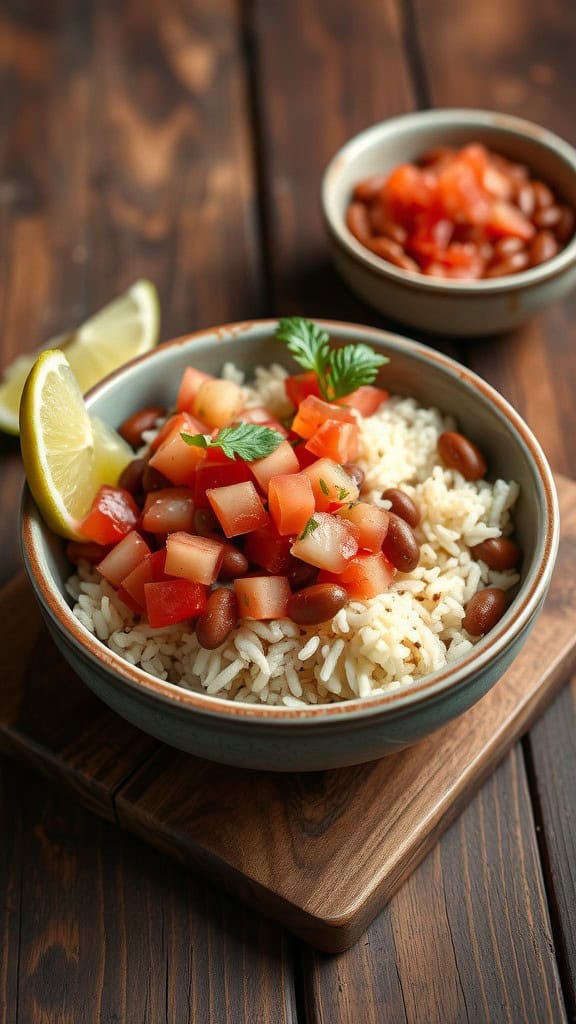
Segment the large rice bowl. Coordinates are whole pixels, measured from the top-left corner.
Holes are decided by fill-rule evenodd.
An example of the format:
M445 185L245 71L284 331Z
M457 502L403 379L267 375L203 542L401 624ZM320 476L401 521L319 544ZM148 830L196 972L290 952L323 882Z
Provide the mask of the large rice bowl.
M437 439L444 431L458 429L453 419L432 408L424 408L411 398L391 397L375 415L360 421L361 454L357 461L365 474L362 498L387 507L380 495L385 488L399 486L414 499L422 517L415 531L420 547L420 564L411 573L399 573L388 591L365 602L351 600L335 617L319 626L302 627L288 619L266 622L244 619L215 651L200 647L192 622L158 629L136 620L114 591L88 563L81 563L66 585L77 619L118 655L156 677L201 693L243 702L294 707L369 697L397 690L465 655L476 641L462 627L467 603L476 591L490 585L509 591L520 581L517 571L494 572L471 555L470 548L488 539L513 532L511 511L519 493L517 483L500 480L467 482L457 471L445 468L437 453ZM265 405L279 418L292 411L282 385L287 372L280 366L256 370L255 384L246 390L246 404ZM236 368L227 365L223 375L242 380Z

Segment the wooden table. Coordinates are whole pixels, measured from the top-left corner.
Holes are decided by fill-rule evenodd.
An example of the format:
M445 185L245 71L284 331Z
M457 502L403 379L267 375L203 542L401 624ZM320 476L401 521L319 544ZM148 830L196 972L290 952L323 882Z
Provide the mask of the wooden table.
M5 0L0 9L0 344L3 363L79 320L142 275L156 281L163 305L163 337L234 319L294 313L392 326L353 298L331 269L319 213L319 182L324 165L343 140L374 121L419 107L463 105L499 109L530 117L575 143L576 17L572 2L425 0L194 0L88 0L41 2ZM148 847L78 808L30 770L0 761L0 1022L116 1022L324 1022L552 1022L576 1019L576 683L566 685L540 721L513 751L355 947L335 957L317 953ZM510 336L465 343L431 342L479 371L512 401L537 433L555 470L575 477L574 390L576 386L576 295ZM1 437L0 574L5 583L19 566L16 516L22 476L17 441Z

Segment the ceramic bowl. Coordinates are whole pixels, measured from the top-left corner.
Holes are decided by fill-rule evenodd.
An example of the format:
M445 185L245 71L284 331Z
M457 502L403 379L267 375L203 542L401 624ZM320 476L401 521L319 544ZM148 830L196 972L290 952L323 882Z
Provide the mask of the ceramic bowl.
M528 165L533 175L547 182L562 201L576 210L576 150L554 134L525 120L494 112L460 109L448 109L419 112L390 119L365 130L345 144L328 164L322 183L322 206L334 264L354 292L388 317L422 330L451 335L478 336L512 329L536 312L566 295L576 282L576 235L553 259L517 274L477 281L447 280L401 270L370 252L349 232L344 217L355 183L373 174L385 174L401 163L415 160L436 146L462 146L475 140L507 158Z
M493 475L517 480L521 489L515 516L518 538L524 553L521 586L502 619L468 656L392 694L304 709L246 705L190 691L159 680L122 660L90 634L73 615L65 593L65 580L71 573L62 542L46 527L28 491L24 491L21 520L22 543L26 568L49 630L65 658L84 681L110 707L144 731L173 746L208 759L240 766L281 771L326 769L368 761L417 741L468 708L495 684L520 649L534 623L548 589L558 543L559 517L553 478L542 451L525 423L497 392L465 368L424 346L379 330L330 322L325 325L335 342L363 341L391 357L385 369L385 385L390 391L410 396L457 416L462 431L480 441ZM116 427L135 410L154 403L169 406L175 401L177 381L188 364L218 375L224 362L231 360L249 372L254 366L278 361L295 370L284 347L273 338L275 323L269 321L226 326L169 342L115 373L91 391L87 401L90 411Z

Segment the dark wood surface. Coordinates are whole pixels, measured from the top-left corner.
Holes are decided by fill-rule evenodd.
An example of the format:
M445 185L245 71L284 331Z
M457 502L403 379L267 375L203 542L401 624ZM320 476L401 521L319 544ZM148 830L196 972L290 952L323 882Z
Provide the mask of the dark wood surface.
M576 18L572 2L423 0L252 0L98 0L5 0L0 6L0 349L3 362L77 321L140 275L155 279L162 299L165 337L212 323L291 311L389 325L350 296L329 265L317 201L324 162L351 133L387 116L425 105L485 106L533 117L575 144ZM335 957L315 952L143 844L77 807L36 774L2 760L0 770L0 1022L167 1021L472 1022L576 1020L576 680L571 681L352 949ZM496 384L535 428L555 470L575 478L576 298L575 294L510 337L443 345ZM19 566L16 515L21 476L17 443L0 438L0 579L7 582Z

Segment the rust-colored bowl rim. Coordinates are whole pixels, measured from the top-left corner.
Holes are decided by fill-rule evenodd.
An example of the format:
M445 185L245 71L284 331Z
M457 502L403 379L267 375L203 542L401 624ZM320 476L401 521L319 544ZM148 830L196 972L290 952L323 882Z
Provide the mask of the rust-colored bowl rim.
M350 720L375 715L395 715L416 704L420 706L465 685L499 659L509 645L527 629L540 607L548 588L559 540L559 514L556 490L550 468L539 444L528 426L510 404L484 380L454 360L422 344L392 333L364 326L336 321L318 320L319 324L338 337L352 336L373 344L379 339L389 348L396 349L435 365L467 385L484 400L495 405L529 453L543 497L545 530L538 559L513 602L513 618L509 613L464 657L395 691L376 696L299 708L241 703L185 689L179 685L160 680L121 658L90 633L75 617L64 596L51 579L43 550L45 536L50 534L28 490L24 489L21 514L21 537L25 566L41 605L57 631L90 663L109 673L111 686L123 688L149 700L220 720L301 725L318 725L337 720ZM277 325L276 319L233 323L192 333L167 342L116 371L89 392L87 400L89 408L105 390L113 389L142 363L162 359L162 354L176 347L191 346L200 341L240 340L253 333L272 333Z
M344 211L337 210L332 200L332 192L343 169L356 151L366 149L397 132L435 126L449 128L461 127L473 133L475 127L492 129L511 138L520 137L541 150L547 150L571 169L576 181L576 150L559 136L528 120L511 115L485 110L446 108L405 114L375 124L348 140L331 159L324 173L321 189L322 210L324 222L333 244L340 248L355 263L376 280L386 280L409 292L424 292L439 296L485 296L526 290L565 274L576 262L576 234L555 256L536 266L514 274L476 280L443 279L401 269L372 253L355 238L346 225Z

